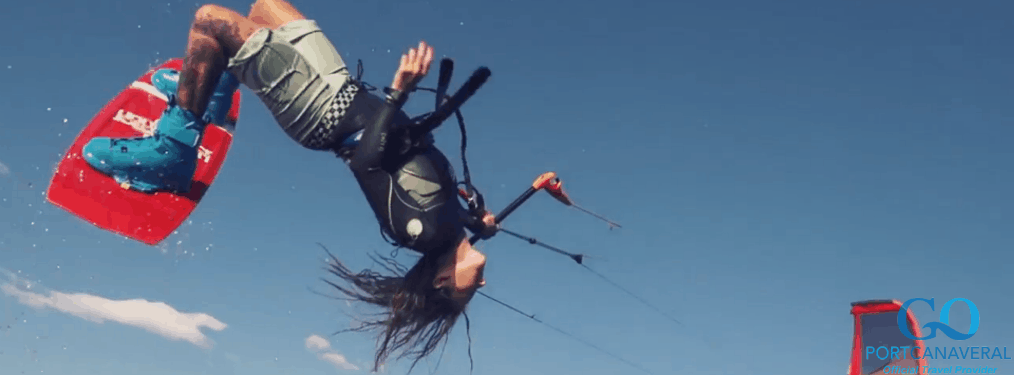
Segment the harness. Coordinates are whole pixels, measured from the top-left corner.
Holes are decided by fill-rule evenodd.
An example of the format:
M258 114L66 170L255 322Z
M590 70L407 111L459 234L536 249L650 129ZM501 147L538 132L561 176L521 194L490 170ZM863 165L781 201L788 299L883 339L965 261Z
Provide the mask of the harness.
M453 70L453 60L444 57L441 62L437 88L416 87L411 92L422 90L435 93L435 106L433 111L411 118L407 127L409 144L407 149L426 147L432 140L432 132L452 115L456 117L461 134L460 150L463 169L463 181L458 183L459 194L467 203L469 215L480 218L486 213L484 197L472 183L466 155L467 143L467 131L460 107L478 91L491 75L490 69L480 66L452 96L447 94ZM365 130L360 130L340 143L334 151L339 158L349 161ZM379 89L362 80L364 70L361 58L357 64L357 75L355 80L369 93ZM383 93L390 94L394 91L389 87L383 87ZM382 228L382 233L387 240L387 233ZM396 245L394 241L388 241Z

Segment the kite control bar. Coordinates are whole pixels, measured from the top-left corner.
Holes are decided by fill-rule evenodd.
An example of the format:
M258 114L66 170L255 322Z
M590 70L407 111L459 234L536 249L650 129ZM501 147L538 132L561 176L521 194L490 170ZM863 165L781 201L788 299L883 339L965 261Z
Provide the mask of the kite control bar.
M577 206L563 189L563 182L557 176L556 172L546 172L536 178L526 191L508 205L495 216L495 222L499 230L535 245L542 247L569 257L579 264L582 264L585 255L572 253L541 242L534 238L519 234L500 227L501 222L539 191L544 190L558 201L568 206L574 207L606 222L610 225L610 229L621 226L612 221L592 212ZM459 189L459 194L468 201L471 195L464 189ZM470 243L474 244L481 239L481 235L475 235L470 238Z
M508 216L539 191L545 189L553 196L565 204L570 201L565 192L562 191L562 183L554 172L546 172L535 179L530 187L517 198L500 211L495 217L495 223L498 225ZM459 189L459 193L466 201L471 198L469 192L463 189ZM470 243L474 244L481 238L478 234L470 238ZM557 198L559 196L565 199Z
M550 195L566 204L571 200L562 189L562 181L556 176L555 172L546 172L535 179L530 187L516 199L503 209L500 213L496 215L496 223L498 224L539 191L545 189Z
M509 215L540 190L544 190L558 201L568 206L575 207L581 211L606 222L611 228L622 228L622 226L600 215L590 211L575 204L569 196L563 189L563 183L555 172L546 172L536 178L528 189L496 215L496 223L498 224ZM463 189L458 192L463 198L468 199L470 195Z

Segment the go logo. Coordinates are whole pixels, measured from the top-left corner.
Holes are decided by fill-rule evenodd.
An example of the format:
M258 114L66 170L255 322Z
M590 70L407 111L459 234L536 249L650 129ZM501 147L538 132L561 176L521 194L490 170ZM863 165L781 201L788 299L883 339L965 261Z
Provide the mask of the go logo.
M922 328L931 330L928 335L921 337L916 337L910 332L907 322L907 309L915 302L924 302L928 304L930 308L935 310L934 299L913 298L905 302L901 307L898 314L898 324L901 331L907 338L914 340L924 340L936 337L938 330L948 337L954 340L966 340L970 338L977 332L980 322L980 314L975 304L969 300L964 298L955 298L950 300L945 303L940 311L940 320L937 322L930 322L924 325ZM949 321L951 308L955 302L963 302L967 305L970 315L970 324L968 333L962 333L949 326Z

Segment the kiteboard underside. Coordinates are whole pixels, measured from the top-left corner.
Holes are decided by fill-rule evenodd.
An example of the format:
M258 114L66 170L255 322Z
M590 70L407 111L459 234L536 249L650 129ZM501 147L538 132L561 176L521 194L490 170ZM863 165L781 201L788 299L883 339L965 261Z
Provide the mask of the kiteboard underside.
M153 86L151 80L152 74L159 69L181 69L182 60L176 57L148 71L132 83L99 111L77 137L60 162L47 191L48 201L102 229L151 245L159 243L171 234L195 209L220 171L230 147L240 108L240 91L236 90L225 124L209 124L199 146L198 164L189 193L179 194L166 192L144 193L122 187L111 177L96 171L81 157L82 146L95 137L141 137L153 134L159 117L166 107L168 98Z

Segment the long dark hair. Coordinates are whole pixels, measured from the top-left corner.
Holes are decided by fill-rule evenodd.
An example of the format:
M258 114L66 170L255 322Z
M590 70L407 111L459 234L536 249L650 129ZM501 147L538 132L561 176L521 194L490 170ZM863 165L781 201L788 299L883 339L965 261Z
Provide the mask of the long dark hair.
M464 315L469 343L469 360L472 361L471 352L470 326L464 306L449 297L445 289L434 288L433 281L441 268L440 255L424 255L408 270L391 258L376 254L370 257L394 276L385 276L368 269L355 274L324 247L330 258L327 271L351 286L346 286L324 279L325 282L346 296L341 299L367 303L384 310L368 319L362 320L358 326L337 332L356 331L379 331L378 346L374 361L374 373L391 355L400 352L395 359L414 358L409 373L420 360L431 354L442 342L446 343L447 336L459 317Z

